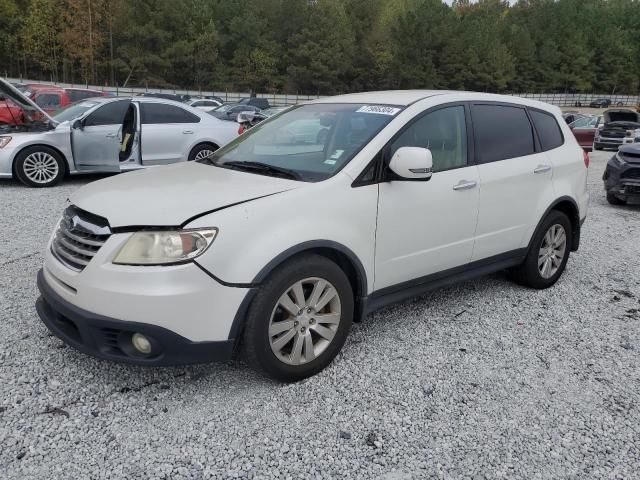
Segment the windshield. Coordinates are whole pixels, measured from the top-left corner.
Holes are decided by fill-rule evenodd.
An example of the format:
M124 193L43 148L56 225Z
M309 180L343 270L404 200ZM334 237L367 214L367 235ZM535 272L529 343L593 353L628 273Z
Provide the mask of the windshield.
M61 123L61 122L74 120L98 104L98 102L82 101L70 105L57 112L52 118L56 121Z
M311 104L294 108L255 126L202 162L226 168L250 169L256 173L276 175L278 171L288 173L290 177L305 181L321 181L333 175L351 160L401 109L394 106L351 104Z

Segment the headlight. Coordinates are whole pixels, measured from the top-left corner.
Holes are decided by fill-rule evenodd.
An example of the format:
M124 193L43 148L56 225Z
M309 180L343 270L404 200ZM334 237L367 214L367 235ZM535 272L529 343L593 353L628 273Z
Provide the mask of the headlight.
M4 137L0 137L0 148L3 148L11 141L12 137L6 136L2 136Z
M134 233L122 247L113 260L113 264L128 265L163 265L180 263L194 259L204 253L216 237L218 230L214 228L209 229L166 231L141 231Z
M616 161L621 165L624 165L626 162L622 157L620 154L620 152L616 152L615 157Z

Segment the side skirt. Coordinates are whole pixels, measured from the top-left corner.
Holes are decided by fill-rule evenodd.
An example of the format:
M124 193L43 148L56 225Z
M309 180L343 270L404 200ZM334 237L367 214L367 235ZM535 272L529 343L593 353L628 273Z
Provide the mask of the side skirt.
M527 247L477 261L464 265L432 274L378 290L363 299L362 317L380 308L412 298L441 287L492 273L521 264L525 259L527 252Z

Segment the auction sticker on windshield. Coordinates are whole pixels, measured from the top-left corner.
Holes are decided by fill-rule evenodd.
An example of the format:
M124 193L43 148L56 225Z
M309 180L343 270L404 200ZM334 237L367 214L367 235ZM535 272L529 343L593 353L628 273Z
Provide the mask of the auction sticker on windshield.
M392 116L398 113L401 109L399 108L386 106L374 105L367 105L359 108L356 112L365 113L370 113L388 115Z

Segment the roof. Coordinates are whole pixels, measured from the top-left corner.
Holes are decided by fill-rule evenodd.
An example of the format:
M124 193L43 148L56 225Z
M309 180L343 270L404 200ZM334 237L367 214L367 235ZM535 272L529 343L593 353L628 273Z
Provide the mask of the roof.
M388 91L380 91L356 93L320 98L309 103L367 103L384 104L406 106L425 98L451 92L438 90L392 90Z
M464 91L438 90L391 90L389 91L380 91L357 93L320 98L306 103L354 103L386 105L408 106L421 100L432 97L439 96L456 96L452 101L458 101L501 102L522 105L541 109L559 114L561 114L561 110L556 106L531 99L509 95L492 94L488 93Z

